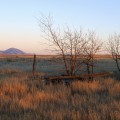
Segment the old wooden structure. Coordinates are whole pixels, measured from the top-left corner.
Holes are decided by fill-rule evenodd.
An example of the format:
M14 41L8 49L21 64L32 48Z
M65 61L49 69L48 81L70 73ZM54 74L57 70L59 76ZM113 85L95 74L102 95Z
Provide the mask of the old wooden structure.
M110 72L104 72L102 73L89 74L85 74L77 76L61 76L53 77L49 77L45 79L46 81L46 83L54 83L52 84L56 83L60 83L62 82L69 83L75 81L83 80L87 80L91 81L90 77L91 78L103 77L110 76L113 74Z
M33 77L37 76L36 75L36 55L34 55L33 64L33 68L32 73L33 71Z

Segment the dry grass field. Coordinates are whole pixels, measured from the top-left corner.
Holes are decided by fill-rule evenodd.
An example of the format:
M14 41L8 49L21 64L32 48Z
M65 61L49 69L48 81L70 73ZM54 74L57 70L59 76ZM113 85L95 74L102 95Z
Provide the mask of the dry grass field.
M59 68L57 64L56 66L52 63L50 65L50 59L44 60L46 59L39 59L37 62L37 66L38 78L33 79L31 70L32 59L23 57L19 58L20 57L2 57L0 60L0 120L120 120L120 81L113 78L96 78L93 82L81 81L72 82L70 86L67 86L63 84L51 85L45 85L43 81L40 77L44 72L51 73L52 75L52 70ZM110 71L116 70L115 64L113 62L112 65L110 60L102 60L98 64L98 66L104 65L99 69L105 71L109 70ZM107 61L106 70L104 64L102 63L106 64ZM53 64L56 68L53 69Z

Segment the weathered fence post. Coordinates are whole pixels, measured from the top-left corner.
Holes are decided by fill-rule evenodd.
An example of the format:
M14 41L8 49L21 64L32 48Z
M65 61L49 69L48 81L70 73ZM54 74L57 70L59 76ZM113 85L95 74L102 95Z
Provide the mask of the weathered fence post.
M35 78L36 74L36 55L34 55L33 64L33 75Z

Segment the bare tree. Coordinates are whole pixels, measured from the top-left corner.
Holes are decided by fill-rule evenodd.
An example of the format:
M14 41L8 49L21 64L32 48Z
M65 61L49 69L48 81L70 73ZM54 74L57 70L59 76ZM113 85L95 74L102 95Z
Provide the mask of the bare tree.
M114 35L109 37L109 51L111 54L113 59L116 63L119 73L120 71L120 34L114 34Z
M101 47L102 49L102 44L101 40L97 37L95 32L93 32L89 31L86 38L87 39L87 43L85 47L84 46L84 51L83 51L85 56L84 61L84 63L86 66L88 74L92 74L91 73L93 74L94 72L95 60L95 56L99 51L100 53Z
M85 45L86 45L86 42L84 38L85 36L85 34L83 34L82 30L78 31L79 30L72 30L68 27L67 27L61 31L60 28L57 28L57 30L53 24L52 19L49 17L42 17L40 20L40 27L45 35L46 35L48 40L52 43L53 43L53 46L56 46L56 50L62 57L62 58L64 65L66 73L66 75L70 75L71 76L76 74L79 70L82 65L80 60L79 60Z

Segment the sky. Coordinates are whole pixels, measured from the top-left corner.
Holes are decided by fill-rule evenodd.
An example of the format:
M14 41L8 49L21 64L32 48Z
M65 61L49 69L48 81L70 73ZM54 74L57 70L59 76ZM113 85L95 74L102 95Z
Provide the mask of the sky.
M4 50L12 47L20 49L28 53L47 54L49 54L48 46L46 41L41 34L41 30L39 26L38 19L40 18L41 14L47 16L50 14L53 18L55 22L56 25L61 25L59 26L67 25L71 27L75 27L76 28L81 27L84 29L89 29L94 31L105 41L106 41L108 36L114 33L119 33L120 31L120 0L0 0L0 50Z

